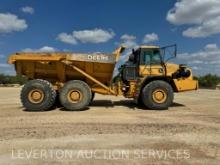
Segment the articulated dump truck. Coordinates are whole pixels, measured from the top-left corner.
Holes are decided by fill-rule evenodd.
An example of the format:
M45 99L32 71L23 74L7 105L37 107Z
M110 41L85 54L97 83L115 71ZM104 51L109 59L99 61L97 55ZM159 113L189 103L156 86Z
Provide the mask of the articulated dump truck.
M23 105L27 110L36 111L50 109L58 99L63 107L68 110L84 110L93 100L95 93L106 95L113 95L118 96L122 95L126 98L133 98L136 103L147 109L153 109L160 110L167 109L172 104L174 97L174 92L179 92L195 90L199 87L197 81L193 80L191 69L185 65L181 64L179 65L166 62L165 57L166 47L162 48L155 46L141 46L131 52L128 60L116 71L115 66L125 48L126 47L120 47L110 54L100 54L102 53L90 54L60 52L50 53L22 52L13 54L9 57L8 62L10 64L14 64L17 74L26 76L29 80L22 88L20 97ZM113 79L113 73L115 76Z

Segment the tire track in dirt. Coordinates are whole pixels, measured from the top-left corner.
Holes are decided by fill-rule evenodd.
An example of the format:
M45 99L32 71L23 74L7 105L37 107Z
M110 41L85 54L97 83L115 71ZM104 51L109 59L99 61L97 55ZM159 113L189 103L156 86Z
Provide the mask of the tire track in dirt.
M174 135L178 133L197 132L201 133L214 132L218 132L220 131L216 128L204 127L204 126L188 124L156 124L152 123L142 124L118 124L96 123L81 123L67 124L65 123L53 124L42 124L37 127L35 126L27 126L7 128L0 128L0 140L6 140L20 138L24 137L27 138L43 138L56 137L65 136L78 135L101 134L119 134L117 133L126 134L135 134L154 135Z

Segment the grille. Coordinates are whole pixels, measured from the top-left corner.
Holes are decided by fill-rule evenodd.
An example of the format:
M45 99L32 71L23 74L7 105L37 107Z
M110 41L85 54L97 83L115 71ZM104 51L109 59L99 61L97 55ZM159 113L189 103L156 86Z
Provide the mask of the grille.
M136 79L138 75L137 74L137 70L136 66L125 66L124 70L123 71L123 79L128 80L135 80Z

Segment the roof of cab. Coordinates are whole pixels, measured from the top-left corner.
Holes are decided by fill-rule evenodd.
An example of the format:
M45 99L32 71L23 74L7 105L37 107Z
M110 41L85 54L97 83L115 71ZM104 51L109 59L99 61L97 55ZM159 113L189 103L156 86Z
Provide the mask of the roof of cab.
M147 49L155 48L159 48L159 46L149 45L141 45L140 48L149 48Z

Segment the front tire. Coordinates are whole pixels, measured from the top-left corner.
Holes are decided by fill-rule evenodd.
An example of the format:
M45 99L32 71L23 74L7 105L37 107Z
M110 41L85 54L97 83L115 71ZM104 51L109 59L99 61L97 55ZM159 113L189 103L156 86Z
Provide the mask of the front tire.
M55 101L56 97L56 92L53 88L52 84L45 80L39 79L34 79L36 80L31 80L26 83L22 89L21 92L20 98L23 105L27 110L34 111L41 111L50 109L53 105Z
M156 80L151 82L144 87L142 91L142 101L147 108L157 110L163 110L168 109L168 107L172 104L174 96L173 94L173 90L171 86L166 82L161 80Z
M91 100L92 96L91 90L89 86L85 82L78 80L72 80L68 82L61 88L59 97L60 99L61 104L68 110L82 110L86 108L86 106L88 106Z

